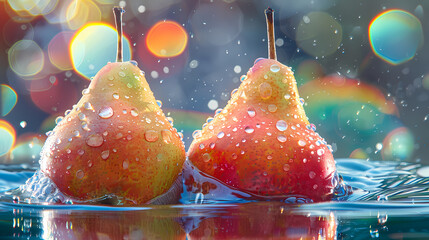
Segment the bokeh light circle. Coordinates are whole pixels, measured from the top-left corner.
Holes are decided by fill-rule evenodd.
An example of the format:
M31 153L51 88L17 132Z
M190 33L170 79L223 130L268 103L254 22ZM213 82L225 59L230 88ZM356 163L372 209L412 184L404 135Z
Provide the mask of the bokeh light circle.
M101 23L92 23L84 26L77 32L75 33L70 46L70 50L73 67L78 73L88 79L92 77L104 66L109 62L113 62L116 61L117 47L117 32L112 26ZM131 58L131 45L129 40L125 37L123 37L123 60L128 62Z
M397 160L404 161L410 159L414 151L414 138L412 134L408 129L404 127L400 127L395 129L388 134L383 141L383 148L381 151L383 160Z
M54 36L50 42L48 46L48 55L51 62L56 67L61 70L69 70L73 69L73 65L72 64L68 46L69 46L74 33L69 31L63 31L65 32L61 32Z
M75 30L82 26L86 23L91 22L97 22L101 20L101 11L97 5L93 1L89 0L80 0L78 1L72 1L67 8L66 13L66 18L67 24L70 29Z
M7 121L1 120L0 121L0 156L7 154L14 145L15 144L16 134L15 130L12 125L10 125Z
M173 57L179 55L183 52L187 45L188 39L188 35L185 29L181 25L176 22L172 21L161 21L152 26L148 33L146 39L147 46L151 53L158 57Z
M305 15L299 24L296 33L296 41L299 47L309 54L316 57L328 56L338 50L338 48L342 40L342 28L339 22L335 20L332 16L325 12L311 12Z
M37 43L31 40L21 40L17 42L9 49L8 54L9 65L13 71L17 74L21 76L31 76L36 74L41 71L44 65L44 54L42 50Z
M406 11L394 9L386 11L380 14L373 19L369 26L369 39L373 52L381 59L391 64L396 65L406 62L414 57L419 46L423 39L423 33L422 26L418 18Z
M0 101L1 99L0 106L0 110L1 116L5 116L13 109L17 102L17 95L15 91L9 86L4 84L0 84Z

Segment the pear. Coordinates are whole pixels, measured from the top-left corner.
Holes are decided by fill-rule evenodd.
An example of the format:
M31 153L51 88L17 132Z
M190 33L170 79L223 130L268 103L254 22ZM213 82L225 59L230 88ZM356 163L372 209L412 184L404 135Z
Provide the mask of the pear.
M117 62L109 63L98 72L91 82L88 88L82 91L83 96L73 108L57 125L47 139L42 151L41 162L41 171L49 177L63 193L78 201L85 201L103 197L107 195L113 195L122 199L124 203L135 204L143 204L168 191L179 174L186 157L184 146L181 137L162 112L160 105L155 99L142 71L133 62L122 62L122 40L121 19L122 9L114 8L117 19L118 37L118 55Z
M336 183L336 169L334 159L329 147L321 136L315 132L315 126L310 124L301 103L292 69L275 60L274 32L272 22L272 9L266 9L267 18L270 59L257 59L246 75L241 78L242 82L238 89L232 96L225 108L216 115L195 137L188 151L188 156L191 163L202 172L215 178L228 186L254 194L268 196L291 195L302 195L310 198L314 201L329 200Z

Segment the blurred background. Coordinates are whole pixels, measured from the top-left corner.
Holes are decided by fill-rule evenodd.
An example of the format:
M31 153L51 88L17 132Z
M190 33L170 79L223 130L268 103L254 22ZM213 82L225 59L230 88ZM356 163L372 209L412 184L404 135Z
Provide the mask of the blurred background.
M354 158L418 162L429 165L429 51L427 42L429 38L429 1L407 0L354 1L350 0L267 0L134 0L0 0L0 163L37 163L47 132L55 127L55 119L61 116L77 102L97 71L109 61L116 61L116 37L112 6L124 7L124 60L135 60L145 73L155 97L162 102L164 113L174 118L174 126L184 134L184 142L188 147L192 139L192 132L199 128L215 110L225 106L230 97L231 91L239 86L241 76L246 73L257 57L267 57L266 27L264 9L269 6L275 10L275 29L278 60L294 70L301 97L305 100L304 107L311 122L317 126L317 131L332 145L335 158Z

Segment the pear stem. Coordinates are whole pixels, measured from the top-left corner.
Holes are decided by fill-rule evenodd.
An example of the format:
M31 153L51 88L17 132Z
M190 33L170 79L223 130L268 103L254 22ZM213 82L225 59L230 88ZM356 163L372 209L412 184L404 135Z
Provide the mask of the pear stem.
M269 59L277 60L275 43L274 28L274 22L273 24L274 16L274 10L268 7L265 11L266 20L267 26L268 48L269 55Z
M117 53L116 62L122 62L123 60L123 55L122 32L122 15L124 11L122 8L118 7L114 7L113 9L113 13L114 13L116 27L118 40L117 43Z

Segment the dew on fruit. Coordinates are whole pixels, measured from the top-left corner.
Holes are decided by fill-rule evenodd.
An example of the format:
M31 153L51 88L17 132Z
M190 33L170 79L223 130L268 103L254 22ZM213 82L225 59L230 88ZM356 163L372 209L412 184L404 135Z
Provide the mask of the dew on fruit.
M87 110L94 110L92 104L89 102L85 102L84 104L84 108Z
M84 121L86 119L86 115L84 113L80 112L78 114L78 118L82 121Z
M204 162L209 162L211 158L209 154L208 153L204 153L202 156Z
M107 106L108 107L103 107L100 109L98 114L101 118L106 119L107 119L113 116L114 113L112 108Z
M271 73L272 72L274 73L279 72L280 68L277 64L274 64L270 66Z
M124 160L122 165L123 169L128 169L129 165L129 163L126 159L125 162Z
M326 152L322 149L318 149L317 151L317 155L321 156Z
M245 132L250 134L251 133L255 132L254 131L254 129L252 127L248 126L245 127Z
M288 171L290 170L290 165L288 164L284 164L283 166L283 170L287 172Z
M157 105L160 107L162 107L162 101L158 100L156 100Z
M108 159L108 158L110 154L109 150L106 150L101 153L101 158L104 160Z
M82 90L82 95L86 95L89 94L90 90L87 88Z
M196 130L192 133L192 137L195 138L193 139L198 138L202 136L201 131L202 130Z
M84 176L84 172L82 170L78 170L76 173L76 177L79 179L82 179Z
M58 124L63 120L63 117L60 116L55 119L55 123Z
M137 117L139 114L137 109L136 108L132 108L130 111L131 115L135 117Z
M283 131L287 130L288 126L286 122L283 120L279 120L278 122L277 120L276 127L279 131Z
M121 71L117 73L119 74L118 75L121 77L125 77L127 75L123 72Z
M224 137L225 133L221 131L221 133L220 131L217 135L217 139L218 138L220 139Z
M162 130L161 131L161 136L164 142L167 144L171 143L172 139L172 135L171 131L170 131L166 129Z
M271 105L267 105L269 106L267 107L269 112L273 113L277 111L277 106L274 104L269 104Z
M282 143L286 142L287 139L285 135L278 135L277 138L278 141Z
M298 145L302 147L306 145L306 142L303 140L299 140L298 143Z
M310 179L314 179L316 175L316 173L312 171L310 171L309 174Z
M146 141L150 142L154 142L158 140L159 137L157 132L154 130L149 130L145 132L145 137Z
M113 93L113 95L112 95L114 99L119 99L119 94L117 93Z
M260 84L258 88L259 90L260 95L262 99L267 99L271 97L272 93L272 86L268 83L264 82Z
M102 145L104 140L103 137L99 134L92 134L88 136L86 140L87 145L91 147L98 147Z
M253 118L256 114L255 109L253 107L249 107L247 111L248 115Z
M291 98L292 97L288 94L287 94L283 96L285 97L284 98L287 100Z

